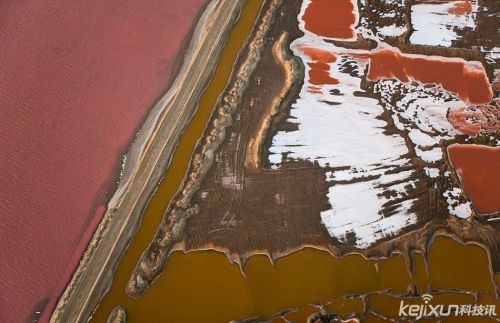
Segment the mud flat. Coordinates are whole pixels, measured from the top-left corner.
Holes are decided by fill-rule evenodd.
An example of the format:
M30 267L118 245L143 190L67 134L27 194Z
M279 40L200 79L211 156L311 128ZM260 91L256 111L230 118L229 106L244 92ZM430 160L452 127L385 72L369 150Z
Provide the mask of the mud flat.
M211 2L207 7L196 27L183 65L170 90L162 97L149 116L130 150L125 163L121 181L115 194L108 205L108 209L81 261L78 268L60 300L51 318L51 322L84 322L89 318L102 296L111 284L113 273L122 254L139 225L145 206L163 175L182 132L196 110L199 97L210 79L229 33L238 16L243 5L243 1L216 0Z

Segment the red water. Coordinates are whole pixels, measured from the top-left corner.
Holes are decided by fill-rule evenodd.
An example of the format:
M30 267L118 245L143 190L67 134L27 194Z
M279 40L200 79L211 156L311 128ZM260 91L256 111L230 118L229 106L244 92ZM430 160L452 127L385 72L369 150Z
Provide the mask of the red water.
M454 6L449 9L448 12L457 16L469 14L472 12L472 5L470 1L468 0L464 0L466 1L460 1L454 2Z
M1 197L0 248L2 259L0 270L0 322L23 322L45 305L44 322L67 282L104 211L106 203L115 188L121 159L149 109L167 88L175 68L176 58L206 0L82 1L21 0L0 2L0 107L0 146L2 150L0 157L0 193Z
M448 119L453 126L464 133L473 136L478 135L480 132L494 134L500 132L500 98L496 97L489 104L473 106L456 110L451 109L448 115Z
M338 39L350 39L354 37L354 28L357 18L354 4L354 0L311 0L309 5L307 7L302 18L305 24L305 28L309 31L319 36Z
M447 90L458 94L461 99L472 104L484 104L491 101L493 94L487 77L483 68L477 63L460 60L435 57L428 57L402 54L398 49L383 49L371 52L371 57L368 75L368 79L373 80L388 78L395 78L403 82L408 82L414 80L426 84L430 84L434 83L440 85Z
M481 130L481 125L477 123L473 123L468 121L470 119L478 116L478 112L469 111L465 110L451 111L449 112L448 119L455 129L459 130L463 133L471 136L475 136L479 134Z
M473 104L485 104L491 101L493 93L484 69L480 63L441 57L429 57L417 55L402 54L398 49L390 48L377 50L365 53L360 52L354 55L361 56L368 56L370 60L368 79L373 80L388 78L394 78L404 82L417 81L424 84L438 84L448 91L456 93L463 101ZM321 37L343 39L352 39L356 33L354 29L357 19L357 8L352 0L310 0L302 17L305 29ZM300 49L315 62L308 63L310 68L309 73L310 81L313 85L330 84L335 84L339 82L330 76L328 64L336 60L328 60L328 54L334 57L332 53L311 54L304 51L321 50L310 48ZM466 14L473 9L469 0L454 2L456 3L449 11L454 14Z
M448 147L448 153L450 162L456 171L460 179L462 185L466 193L471 200L474 207L479 214L487 214L500 211L500 147L491 147L479 145L459 144L453 144Z
M309 47L302 47L299 49L313 61L306 64L310 67L308 72L309 78L309 83L313 85L338 84L339 82L338 80L330 76L330 68L329 63L332 63L336 61L335 55L325 50Z

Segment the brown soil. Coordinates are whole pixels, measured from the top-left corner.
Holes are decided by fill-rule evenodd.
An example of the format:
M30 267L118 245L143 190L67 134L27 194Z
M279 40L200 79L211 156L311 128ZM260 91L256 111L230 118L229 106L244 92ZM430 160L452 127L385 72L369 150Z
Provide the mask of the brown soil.
M329 187L324 180L324 170L310 163L299 161L290 163L278 170L245 167L244 163L248 151L244 148L258 133L262 118L267 116L275 98L279 97L287 76L283 66L274 57L272 50L274 44L281 36L284 30L289 33L289 41L302 35L297 27L296 17L300 8L300 1L286 1L284 10L287 14L273 21L265 46L260 59L251 77L250 85L244 93L232 126L226 130L226 137L216 155L216 160L202 184L194 202L202 207L196 216L190 217L186 224L184 239L187 249L196 249L211 243L238 253L244 253L251 250L262 249L280 251L303 244L326 244L331 239L320 221L320 212L329 208L326 196ZM283 99L281 107L290 106L301 86L301 82L295 82ZM286 43L287 56L292 57ZM275 123L271 127L271 134L275 129ZM261 161L266 159L258 156Z

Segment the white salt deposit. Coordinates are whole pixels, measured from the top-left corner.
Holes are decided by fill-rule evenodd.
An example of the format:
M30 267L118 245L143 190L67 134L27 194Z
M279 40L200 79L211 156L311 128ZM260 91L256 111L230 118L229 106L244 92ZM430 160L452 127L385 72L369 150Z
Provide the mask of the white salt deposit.
M285 158L307 160L333 170L326 171L326 179L331 185L327 194L331 209L321 212L321 218L330 235L342 242L353 241L358 248L367 248L378 240L396 235L408 226L417 222L417 216L412 208L416 200L411 191L417 187L413 165L407 156L411 155L403 135L387 132L387 123L381 116L388 110L395 125L407 137L417 156L428 166L423 169L429 178L437 178L440 173L437 164L444 158L439 142L451 139L458 134L452 127L446 117L448 110L466 107L465 103L438 86L430 88L417 84L407 84L394 80L382 80L375 83L375 92L381 95L381 104L377 99L364 96L360 81L366 70L367 60L356 59L355 50L340 48L305 30L302 21L299 27L306 33L303 37L294 41L290 48L306 63L311 61L302 51L303 47L319 48L334 54L337 58L336 62L329 63L331 76L340 82L336 85L312 86L309 81L307 63L304 83L299 99L292 106L288 122L297 124L297 131L280 131L273 137L269 159L273 168L278 168ZM449 3L431 4L414 4L412 14L415 31L412 35L413 43L448 46L457 38L456 28L474 27L473 15L456 16L441 13L448 10ZM377 37L362 22L356 32L364 37L376 40L380 48L389 46L379 39L388 36L399 36L406 31L403 27L393 26L379 27ZM456 188L444 194L449 206L450 214L464 218L470 216L470 203L458 201L462 190ZM310 0L303 2L301 17ZM398 95L395 105L392 95ZM309 91L314 86L314 93Z
M415 183L410 178L414 171L400 171L401 166L410 166L410 161L402 156L409 152L402 136L385 134L386 122L380 119L384 110L374 98L359 96L361 92L361 77L365 66L348 55L337 55L337 61L331 64L331 75L339 81L339 85L322 85L320 94L308 92L309 80L307 73L300 97L292 107L289 122L297 123L298 130L290 132L278 132L272 142L270 161L278 168L282 154L286 153L288 158L314 161L325 167L343 167L347 170L328 172L327 180L336 182L329 189L328 198L332 208L321 213L322 221L331 235L344 242L351 233L355 238L355 245L359 248L366 248L379 239L397 234L401 229L416 222L418 216L409 210L414 202L409 196L408 190L414 187ZM305 63L310 60L298 49L304 45L315 46L335 52L333 45L306 36L292 44L292 49ZM402 199L390 216L385 217L383 209L395 199Z
M451 214L460 218L467 218L471 216L472 212L471 205L471 201L464 202L460 202L460 198L462 194L462 190L459 188L454 187L454 188L443 193L443 195L446 199L448 204L448 210Z
M458 30L463 30L467 28L472 29L476 28L476 20L477 5L476 1L471 1L472 5L472 11L470 14L456 15L449 12L455 5L454 1L440 3L417 3L411 6L411 20L414 31L411 35L409 40L413 44L436 46L450 47L454 41L459 39Z
M406 32L406 27L402 26L397 26L393 24L394 25L385 26L378 28L377 31L379 34L385 37L396 37L400 36Z

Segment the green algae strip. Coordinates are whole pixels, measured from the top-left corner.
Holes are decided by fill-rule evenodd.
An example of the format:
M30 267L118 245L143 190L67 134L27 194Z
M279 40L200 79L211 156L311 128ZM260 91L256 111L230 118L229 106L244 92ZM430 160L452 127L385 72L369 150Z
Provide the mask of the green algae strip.
M120 262L114 276L112 287L102 301L97 311L93 317L92 322L105 322L108 315L116 304L124 304L130 299L124 292L127 281L135 265L153 237L156 229L159 224L164 210L169 202L176 192L186 172L192 152L208 121L213 108L219 95L227 84L229 78L238 53L251 30L264 0L249 0L244 6L237 22L229 34L229 38L222 51L220 61L208 86L201 97L197 112L182 135L173 157L169 168L147 207L140 227ZM142 319L138 322L147 322Z

